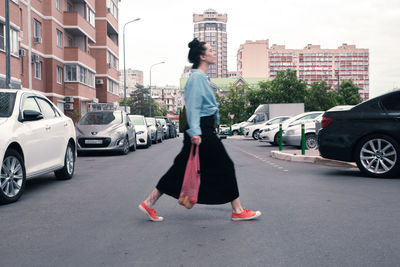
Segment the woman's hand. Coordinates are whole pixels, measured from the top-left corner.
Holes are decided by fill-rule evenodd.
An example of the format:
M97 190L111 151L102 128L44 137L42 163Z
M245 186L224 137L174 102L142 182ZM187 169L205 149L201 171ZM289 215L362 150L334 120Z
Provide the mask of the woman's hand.
M191 137L191 143L196 145L200 145L202 140L201 137L202 136L195 136Z

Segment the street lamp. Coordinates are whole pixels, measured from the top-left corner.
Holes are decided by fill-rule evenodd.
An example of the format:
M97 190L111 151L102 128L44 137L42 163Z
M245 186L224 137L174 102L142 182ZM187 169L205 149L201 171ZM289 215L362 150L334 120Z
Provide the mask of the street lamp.
M123 49L124 67L124 97L125 113L127 110L127 106L126 89L126 74L125 57L125 26L130 23L140 20L140 18L136 18L136 19L126 22L123 27Z
M161 64L162 64L166 63L164 61L162 62L156 63L152 65L151 64L150 71L150 81L149 85L150 83L149 90L149 116L150 118L152 114L151 113L151 70L153 66Z

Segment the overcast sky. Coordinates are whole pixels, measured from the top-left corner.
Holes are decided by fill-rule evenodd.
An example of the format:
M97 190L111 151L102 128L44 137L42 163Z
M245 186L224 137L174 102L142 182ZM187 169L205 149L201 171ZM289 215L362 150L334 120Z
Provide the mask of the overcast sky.
M124 23L136 18L142 19L126 26L126 67L144 71L144 84L149 85L149 69L152 64L163 61L167 62L152 68L152 85L179 85L179 80L184 68L187 64L188 43L193 37L193 13L200 13L209 8L215 9L218 13L228 13L227 31L228 37L228 70L236 70L236 54L239 46L247 40L260 40L269 39L270 44L282 44L291 49L300 49L309 44L319 44L322 48L331 49L336 48L343 43L355 44L357 48L368 48L370 53L370 93L372 97L396 88L400 88L400 0L288 0L283 1L253 0L242 1L234 0L121 0L120 5L120 65L122 70L123 64L122 41Z

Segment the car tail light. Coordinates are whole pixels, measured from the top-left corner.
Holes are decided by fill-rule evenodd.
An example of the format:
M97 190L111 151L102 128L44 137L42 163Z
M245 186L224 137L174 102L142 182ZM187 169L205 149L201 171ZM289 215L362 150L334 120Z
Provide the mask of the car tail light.
M332 123L333 119L328 117L323 117L321 122L321 126L322 128L326 128L328 126Z

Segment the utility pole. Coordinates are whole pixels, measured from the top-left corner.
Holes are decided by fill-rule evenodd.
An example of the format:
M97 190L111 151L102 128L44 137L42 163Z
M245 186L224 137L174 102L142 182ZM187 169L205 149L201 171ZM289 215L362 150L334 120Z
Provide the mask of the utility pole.
M5 21L5 25L6 45L6 88L11 88L11 75L10 56L10 27L9 8L9 0L5 0L5 16L6 16Z

